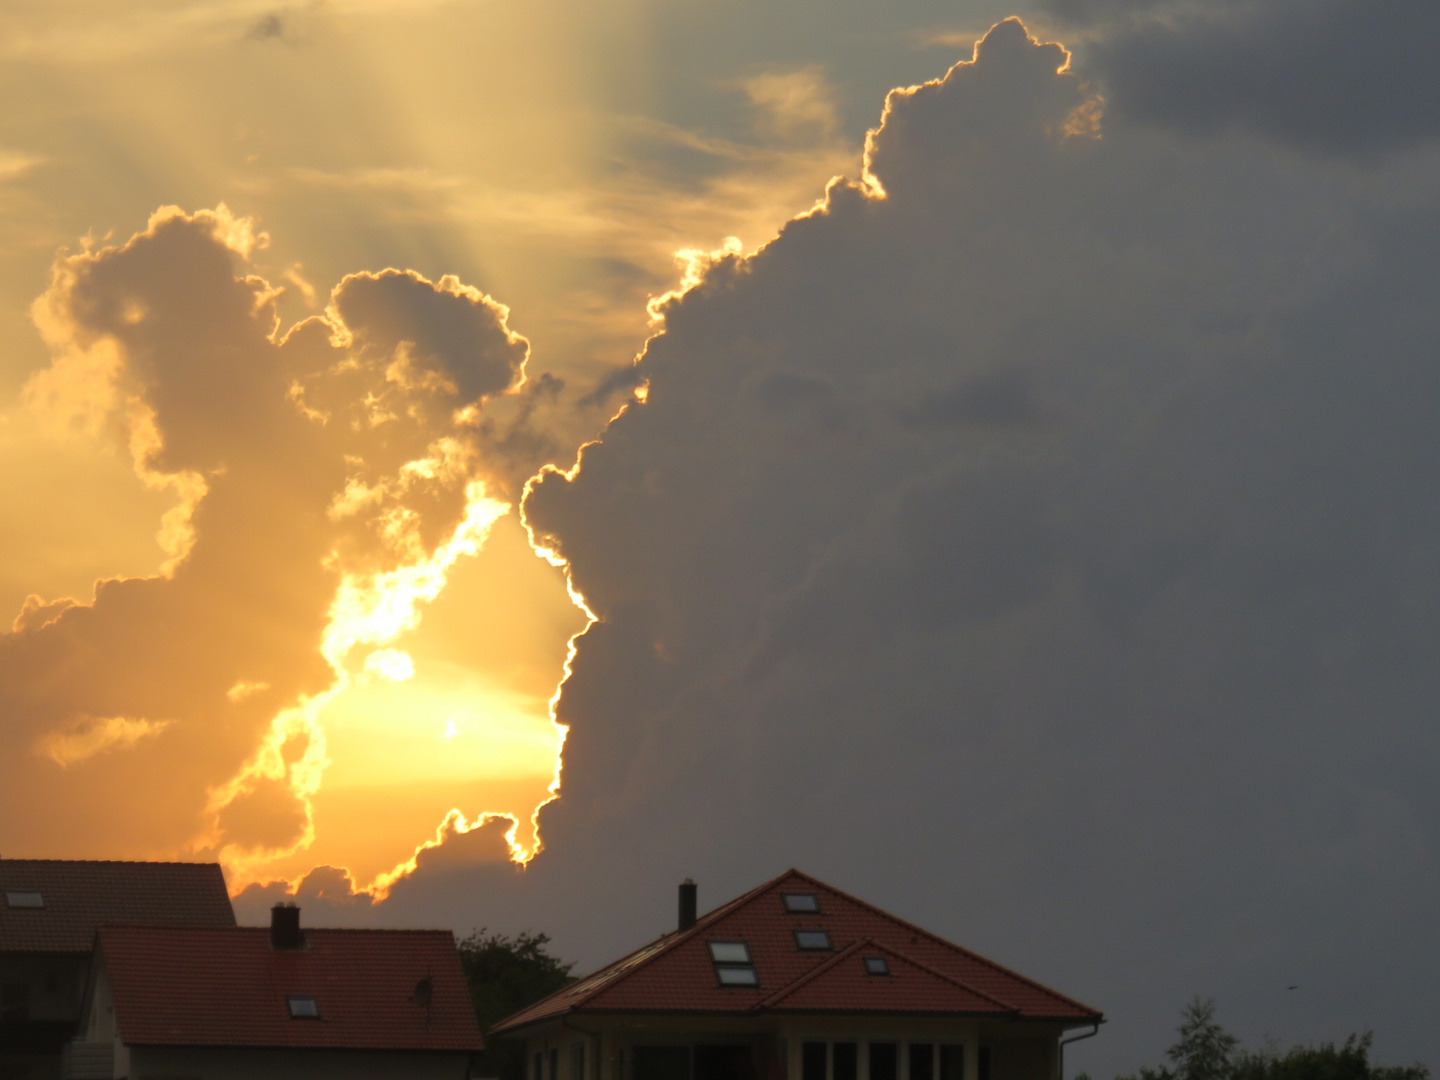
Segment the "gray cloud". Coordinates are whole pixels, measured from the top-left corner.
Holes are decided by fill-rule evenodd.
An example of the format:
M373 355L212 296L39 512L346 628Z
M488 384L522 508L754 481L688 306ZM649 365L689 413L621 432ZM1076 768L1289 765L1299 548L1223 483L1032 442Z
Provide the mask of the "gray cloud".
M1230 0L1207 4L1074 0L1051 0L1047 7L1063 18L1106 28L1086 55L1107 86L1115 114L1207 133L1239 128L1304 148L1330 153L1370 155L1434 139L1440 132L1440 85L1433 75L1433 42L1440 31L1440 9L1425 0L1400 0L1379 4L1356 0Z
M1440 803L1433 793L1437 548L1436 327L1427 288L1440 271L1440 211L1431 162L1399 159L1360 177L1339 166L1122 123L1096 139L1086 132L1087 85L1010 23L943 81L892 96L870 160L888 199L845 184L752 259L720 259L700 286L673 305L637 369L650 390L583 453L578 475L546 474L525 505L530 524L569 559L577 584L602 619L583 637L559 712L570 725L563 798L543 812L547 849L518 890L475 871L489 913L547 927L588 962L597 938L622 948L667 925L673 880L696 873L714 900L795 862L1105 1008L1114 1021L1076 1060L1100 1073L1154 1060L1167 1044L1177 1006L1196 991L1217 994L1246 1038L1325 1039L1373 1025L1382 1057L1436 1057L1432 1024L1415 1002L1435 940L1427 910L1440 898ZM1312 989L1303 1004L1270 991L1298 980ZM584 882L584 915L563 898Z

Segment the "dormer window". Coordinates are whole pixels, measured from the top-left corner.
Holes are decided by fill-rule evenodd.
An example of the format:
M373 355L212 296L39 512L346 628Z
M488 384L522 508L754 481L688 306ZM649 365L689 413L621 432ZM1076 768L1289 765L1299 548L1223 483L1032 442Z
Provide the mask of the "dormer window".
M784 909L787 913L800 913L817 914L820 910L816 895L812 892L783 892L781 896Z
M887 976L891 974L886 958L882 956L867 956L862 959L867 975L876 976Z
M312 996L291 995L287 999L290 1017L294 1019L309 1019L318 1020L320 1016L317 999Z
M797 948L803 951L830 951L832 946L828 931L821 929L798 929L793 932Z
M7 907L14 909L18 908L29 909L44 909L43 895L37 891L6 891L6 897Z
M707 943L718 981L723 986L732 986L751 987L758 986L758 976L749 952L748 945L740 941L712 941Z

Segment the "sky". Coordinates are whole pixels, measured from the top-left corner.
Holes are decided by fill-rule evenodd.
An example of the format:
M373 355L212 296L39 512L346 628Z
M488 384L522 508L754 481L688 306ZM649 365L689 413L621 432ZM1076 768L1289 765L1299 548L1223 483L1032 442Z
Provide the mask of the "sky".
M346 0L278 5L247 0L50 0L0 10L0 600L15 622L0 639L0 853L10 857L218 859L245 922L290 898L313 924L541 930L583 972L671 928L678 881L696 878L704 910L794 865L1103 1010L1108 1024L1066 1058L1100 1078L1160 1060L1185 1002L1201 994L1252 1047L1374 1033L1378 1061L1440 1063L1429 958L1440 946L1439 730L1440 370L1440 90L1428 53L1440 10L1420 0L753 1Z

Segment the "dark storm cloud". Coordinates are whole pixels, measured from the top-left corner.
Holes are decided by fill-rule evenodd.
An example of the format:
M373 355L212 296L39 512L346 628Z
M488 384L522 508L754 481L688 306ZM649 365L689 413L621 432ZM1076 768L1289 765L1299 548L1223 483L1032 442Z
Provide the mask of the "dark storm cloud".
M666 926L673 881L694 872L715 900L797 862L1104 1008L1114 1020L1088 1053L1098 1072L1155 1059L1167 1041L1175 1008L1196 990L1219 995L1248 1037L1321 1038L1373 1024L1386 1057L1434 1056L1434 1035L1413 994L1430 978L1418 956L1438 945L1426 907L1440 900L1440 811L1429 775L1440 744L1430 719L1437 693L1440 441L1434 421L1440 340L1427 285L1440 278L1440 209L1430 163L1398 160L1359 180L1340 166L1126 124L1093 138L1088 72L1056 73L1064 55L1005 23L946 80L892 96L870 157L886 199L845 184L753 258L718 260L701 285L672 306L637 370L650 389L584 451L577 475L546 474L526 503L531 527L564 555L600 621L582 638L559 714L570 725L563 798L542 813L547 846L520 891L476 874L490 913L543 926L582 949L604 910L618 949ZM1302 1007L1274 1001L1264 989L1294 969L1319 989ZM559 899L582 881L584 921Z
M1203 5L1052 0L1048 6L1064 19L1112 24L1087 53L1094 71L1105 81L1113 112L1201 133L1240 128L1301 147L1333 153L1369 155L1433 139L1440 134L1440 82L1434 75L1434 43L1440 35L1440 7L1426 0L1270 0L1262 3L1226 2ZM1165 18L1143 18L1160 12Z

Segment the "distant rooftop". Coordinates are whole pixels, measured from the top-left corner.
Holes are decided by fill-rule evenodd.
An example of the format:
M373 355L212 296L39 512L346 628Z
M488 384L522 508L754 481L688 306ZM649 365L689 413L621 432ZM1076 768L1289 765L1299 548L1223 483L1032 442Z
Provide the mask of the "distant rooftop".
M184 926L234 927L235 921L221 868L213 863L0 859L0 952L90 953L98 926L113 923L139 923Z
M98 950L111 988L121 1038L127 1045L309 1048L470 1052L483 1046L452 932L448 931L304 928L303 948L274 949L270 928L171 928L115 926L99 931Z

